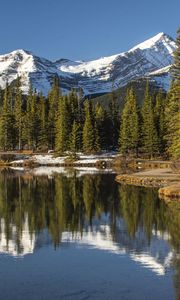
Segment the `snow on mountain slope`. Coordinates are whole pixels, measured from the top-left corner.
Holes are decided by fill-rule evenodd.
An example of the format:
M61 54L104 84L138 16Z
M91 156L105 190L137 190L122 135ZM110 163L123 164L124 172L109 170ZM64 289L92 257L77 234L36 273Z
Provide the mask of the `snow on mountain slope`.
M46 59L38 57L27 51L23 50L17 50L5 55L0 55L0 87L4 88L7 82L10 83L19 76L21 77L22 87L23 92L26 94L30 83L40 92L41 90L46 95L52 83L52 78L57 75L60 79L60 82L63 92L67 92L72 88L80 87L84 90L85 94L92 94L106 92L110 92L113 84L114 88L122 87L132 80L144 77L149 77L165 89L168 89L169 83L169 67L172 63L172 54L175 49L175 42L167 35L163 33L160 33L155 36L125 52L107 57L85 62L81 61L73 61L66 59L61 59L55 62L52 62Z
M149 76L149 73L153 72L168 66L172 63L172 54L175 48L175 42L168 36L162 33L140 44L126 52L92 61L86 62L82 62L78 64L64 64L59 66L59 69L64 72L71 74L76 74L80 86L90 94L95 93L110 91L112 88L112 81L116 88L126 85L130 81L134 79L142 77ZM167 77L164 88L168 88L167 83ZM163 84L163 78L162 80L162 86Z
M131 49L129 50L132 51L133 51L137 49L141 49L142 50L147 49L152 47L156 47L156 43L163 42L163 43L169 51L169 53L173 54L171 53L173 52L172 50L174 47L174 41L167 35L162 32L160 33L159 33L155 36L137 45Z
M67 77L66 82L71 76L57 69L55 64L47 59L41 58L32 54L31 52L23 50L17 50L5 55L0 55L0 86L2 89L6 87L6 83L10 83L14 80L19 76L21 79L22 91L26 94L28 91L30 83L36 88L38 92L43 91L46 95L49 88L50 90L52 79L55 75L60 77Z
M80 62L75 64L74 61L72 65L70 63L66 64L64 64L61 66L59 66L59 69L64 72L73 73L73 74L80 73L83 75L81 76L87 76L92 77L92 76L101 74L102 70L106 68L108 74L108 70L111 68L111 64L118 56L119 55L115 55L108 57L104 57L96 60L85 62Z

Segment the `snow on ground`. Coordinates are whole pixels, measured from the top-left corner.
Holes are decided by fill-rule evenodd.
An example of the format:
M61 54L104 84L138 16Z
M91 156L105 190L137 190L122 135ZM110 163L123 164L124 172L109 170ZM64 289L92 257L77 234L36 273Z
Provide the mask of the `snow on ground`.
M11 164L22 164L26 161L30 160L33 161L38 164L43 165L54 164L54 165L58 164L62 164L66 161L64 160L68 157L53 157L53 155L51 154L47 154L43 155L35 155L26 157L26 158L12 161Z
M41 155L43 154L36 154L38 155L28 156L27 156L23 159L18 159L11 162L12 165L18 164L19 165L23 164L24 162L29 160L34 162L40 165L56 165L65 164L67 159L68 159L68 156L66 156L54 157L53 154L47 154ZM77 153L78 157L78 159L72 163L75 165L80 164L95 164L99 161L109 161L116 157L117 156L117 152L116 152L112 151L114 152L105 152L101 154L97 155L85 155L81 153Z
M32 160L37 163L41 165L56 164L63 164L67 158L68 157L53 157L53 154L47 154L43 155L35 155L31 157Z
M66 176L72 176L73 170L77 172L78 177L82 176L86 174L91 174L113 172L113 170L108 168L102 169L95 167L96 163L100 161L110 161L117 156L117 152L111 151L113 152L105 152L101 154L97 155L85 155L81 153L78 153L78 160L73 162L70 169L67 162L67 167L62 167L66 162L68 156L60 157L54 157L53 154L43 154L45 155L40 154L31 156L26 156L25 159L21 159L12 161L11 164L12 165L11 169L19 171L25 171L28 169L23 168L22 165L29 160L35 162L41 166L32 169L31 173L34 175L41 176L45 175L50 177L56 174L66 174ZM18 165L18 167L15 166Z
M78 153L79 158L78 160L73 163L75 164L90 164L97 163L99 161L107 161L111 160L117 156L117 152L113 151L111 152L105 152L101 154L95 155L85 155L81 153Z
M98 155L85 155L81 154L77 156L80 158L72 163L74 164L94 164L99 161L104 160L102 161L107 161L112 159L118 154L113 153L109 152L111 153L107 153ZM53 154L50 154L46 155L36 155L32 156L32 160L42 165L53 164L64 164L68 158L68 156L62 157L53 157Z

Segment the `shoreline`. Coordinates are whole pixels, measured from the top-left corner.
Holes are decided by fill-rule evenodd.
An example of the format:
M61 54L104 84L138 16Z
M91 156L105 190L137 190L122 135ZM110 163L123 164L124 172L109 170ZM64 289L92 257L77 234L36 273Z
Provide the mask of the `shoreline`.
M139 186L150 187L157 187L159 188L158 192L160 198L165 200L168 201L172 200L176 200L180 201L180 174L177 174L173 172L171 168L157 168L159 169L155 169L147 170L130 174L126 174L118 175L116 177L116 181L122 184L126 184Z
M180 200L180 183L179 162L174 165L173 161L155 160L126 157L120 155L114 151L109 152L105 152L97 154L86 155L82 153L77 153L76 159L70 158L67 153L66 156L54 156L54 153L41 153L36 154L24 153L23 154L19 153L2 153L5 155L15 155L8 161L0 161L0 168L28 168L32 169L44 167L69 168L84 168L88 169L95 168L100 170L107 169L113 169L118 174L122 168L125 172L116 176L116 181L123 184L150 187L157 187L158 189L159 197L168 200L175 199Z

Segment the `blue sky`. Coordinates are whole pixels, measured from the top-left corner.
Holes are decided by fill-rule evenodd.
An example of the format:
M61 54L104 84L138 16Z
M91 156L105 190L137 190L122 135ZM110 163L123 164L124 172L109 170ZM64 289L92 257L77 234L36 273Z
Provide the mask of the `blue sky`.
M27 0L1 0L0 5L1 14L0 19L0 54L4 54L13 50L22 48L31 51L40 56L54 60L60 58L69 58L75 60L86 60L119 53L128 49L160 32L164 32L175 38L177 29L180 25L180 0L113 0Z

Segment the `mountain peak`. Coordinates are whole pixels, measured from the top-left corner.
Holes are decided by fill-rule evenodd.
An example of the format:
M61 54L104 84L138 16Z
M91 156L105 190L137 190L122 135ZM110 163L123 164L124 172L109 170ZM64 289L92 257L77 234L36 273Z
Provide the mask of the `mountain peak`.
M18 49L14 50L6 54L0 56L9 55L13 55L11 56L18 55L25 55L23 54L27 55L31 55L33 54L29 51L24 49Z
M155 46L155 44L159 42L166 43L174 43L175 46L175 43L173 39L169 36L166 34L162 32L161 32L156 35L148 39L141 43L130 49L130 51L133 51L139 49L143 50L146 49L150 48L154 46Z
M173 58L172 54L176 47L175 43L172 38L162 32L149 39L139 44L128 51L119 54L84 62L82 61L72 61L68 59L63 59L53 62L41 57L35 55L31 52L23 49L18 49L9 53L4 55L0 55L0 87L4 89L6 82L10 83L18 77L21 77L22 89L24 93L28 92L30 82L38 92L42 91L46 95L51 86L52 78L59 75L62 91L67 92L73 88L81 87L84 91L85 94L92 94L110 92L112 88L112 82L114 82L116 88L124 86L132 80L147 76L151 76L155 77L158 84L164 87L164 82L167 83L165 87L169 85L168 69L165 68L172 64Z

